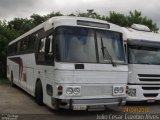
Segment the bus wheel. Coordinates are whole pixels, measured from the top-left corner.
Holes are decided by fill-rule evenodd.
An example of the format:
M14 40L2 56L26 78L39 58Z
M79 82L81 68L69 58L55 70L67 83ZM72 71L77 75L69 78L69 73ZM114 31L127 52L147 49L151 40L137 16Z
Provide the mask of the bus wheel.
M13 73L12 71L11 73L11 81L10 85L13 87L15 87L15 85L13 81L14 80Z
M36 84L35 91L35 100L39 105L43 105L43 92L42 85L40 80L38 80Z

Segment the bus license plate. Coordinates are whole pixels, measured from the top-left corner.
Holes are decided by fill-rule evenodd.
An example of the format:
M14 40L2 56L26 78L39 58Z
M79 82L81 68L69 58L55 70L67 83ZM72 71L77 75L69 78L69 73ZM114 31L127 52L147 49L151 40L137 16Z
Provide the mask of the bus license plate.
M149 103L155 103L155 99L150 99L146 101Z
M87 108L87 106L85 105L74 105L73 108L73 110L86 110Z

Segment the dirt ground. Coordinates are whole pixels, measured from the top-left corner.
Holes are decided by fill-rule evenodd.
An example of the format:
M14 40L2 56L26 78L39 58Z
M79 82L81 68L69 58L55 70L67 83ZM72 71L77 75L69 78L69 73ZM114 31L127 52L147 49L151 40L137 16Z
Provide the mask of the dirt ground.
M79 120L83 119L83 120L87 119L88 120L99 119L98 116L106 117L111 114L120 114L124 113L125 107L129 108L138 107L144 108L148 110L149 111L145 114L152 113L159 113L160 115L160 105L159 103L155 104L138 104L129 106L113 107L109 107L104 111L75 111L63 110L57 111L57 112L52 110L46 106L40 106L35 102L33 97L29 95L24 91L21 89L17 87L12 87L8 84L1 84L0 87L0 114L2 119L8 115L10 115L10 117L12 117L11 115L18 115L18 120L21 119L27 120L31 119L38 120L42 120L40 119L47 120L53 119L60 120L58 119L64 120L68 119L69 120ZM105 118L108 119L110 118Z

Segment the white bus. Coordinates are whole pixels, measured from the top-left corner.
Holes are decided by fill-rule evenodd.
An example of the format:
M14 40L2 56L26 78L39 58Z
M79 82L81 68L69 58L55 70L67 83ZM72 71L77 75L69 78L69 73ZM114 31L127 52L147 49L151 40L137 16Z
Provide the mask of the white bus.
M137 24L133 24L131 28L123 28L125 36L125 43L127 44L126 48L127 48L129 70L128 87L127 101L132 102L138 101L153 102L160 100L160 34L151 32L149 28L146 26Z
M126 98L126 88L128 73L128 67L126 63L124 51L123 36L121 27L104 21L94 19L75 17L69 17L65 16L61 17L56 17L52 18L38 26L9 43L8 48L7 69L7 76L10 80L12 85L15 84L23 89L33 96L39 105L43 103L50 107L54 109L63 108L77 110L85 110L101 106L105 107L107 105L125 104Z

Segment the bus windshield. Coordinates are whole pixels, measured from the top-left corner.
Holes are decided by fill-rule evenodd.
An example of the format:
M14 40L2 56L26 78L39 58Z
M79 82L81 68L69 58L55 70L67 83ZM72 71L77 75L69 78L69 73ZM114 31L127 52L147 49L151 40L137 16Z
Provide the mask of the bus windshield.
M133 46L128 46L129 62L131 64L150 64L155 65L160 64L160 48L155 47L155 48L153 47L149 47L143 46L131 45Z
M109 63L113 62L120 63L124 63L125 61L124 53L123 48L123 44L120 33L106 31L104 30L99 30L87 28L75 27L59 27L57 28L56 29L56 46L57 56L57 60L63 62L69 62L92 63L98 63L96 62L105 63ZM106 49L110 57L105 57ZM103 41L103 44L100 42ZM103 49L101 48L105 48L105 50Z

